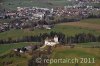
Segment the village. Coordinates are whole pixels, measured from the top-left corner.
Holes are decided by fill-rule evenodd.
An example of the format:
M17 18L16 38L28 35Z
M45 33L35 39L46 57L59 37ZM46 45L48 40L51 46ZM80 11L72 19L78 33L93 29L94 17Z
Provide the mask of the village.
M69 20L67 19L71 19L68 21L77 21L82 19L91 18L100 18L100 8L95 7L88 5L84 5L85 1L84 2L82 1L78 1L78 4L74 5L70 6L72 5L65 6L61 7L63 6L60 6L52 8L48 8L32 7L17 7L17 10L11 10L13 11L5 10L1 10L0 13L0 20L4 20L8 19L11 21L7 22L0 22L0 32L2 32L12 29L18 29L31 28L31 30L34 30L36 28L40 28L51 29L54 24L56 24L53 22L66 22ZM100 1L95 1L98 2Z

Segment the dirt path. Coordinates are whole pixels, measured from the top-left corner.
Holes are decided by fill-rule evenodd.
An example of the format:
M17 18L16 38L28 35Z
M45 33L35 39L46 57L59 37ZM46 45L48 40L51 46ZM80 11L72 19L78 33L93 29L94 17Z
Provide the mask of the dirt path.
M80 22L70 22L68 23L62 23L59 25L67 25L72 26L76 26L84 28L95 29L96 30L100 30L100 24L93 24Z

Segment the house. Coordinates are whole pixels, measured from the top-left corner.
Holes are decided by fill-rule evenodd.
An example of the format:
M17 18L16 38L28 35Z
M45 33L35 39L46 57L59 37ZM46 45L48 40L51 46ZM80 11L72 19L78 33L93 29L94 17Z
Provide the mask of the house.
M43 29L44 28L48 30L52 29L51 28L50 25L43 25Z
M55 46L53 45L59 44L58 37L56 34L53 39L47 38L46 38L44 42L45 44L46 45L51 46Z
M28 51L32 51L33 47L34 46L27 46L25 47Z
M35 14L34 15L35 18L40 18L40 20L42 20L44 16L44 14L40 12L39 14L39 12Z
M28 45L30 46L20 47L22 48L17 48L13 49L13 51L21 53L30 52L32 52L32 50L36 50L37 49L37 45L32 46L34 45L32 45Z
M12 49L16 52L23 53L27 51L29 51L24 47L20 48Z

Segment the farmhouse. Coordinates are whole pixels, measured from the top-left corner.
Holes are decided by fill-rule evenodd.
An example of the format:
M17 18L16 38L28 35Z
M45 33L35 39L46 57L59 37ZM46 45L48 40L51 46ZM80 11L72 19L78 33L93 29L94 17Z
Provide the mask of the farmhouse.
M53 45L59 44L58 37L59 36L55 35L54 38L49 38L47 37L44 42L45 44L46 45L51 46L55 46Z

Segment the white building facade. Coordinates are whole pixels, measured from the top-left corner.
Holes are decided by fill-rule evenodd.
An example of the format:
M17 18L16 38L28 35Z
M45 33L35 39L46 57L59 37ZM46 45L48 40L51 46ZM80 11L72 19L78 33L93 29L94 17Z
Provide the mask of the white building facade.
M53 46L57 44L59 44L58 37L56 35L53 39L49 39L47 38L44 43L46 44L44 45Z

